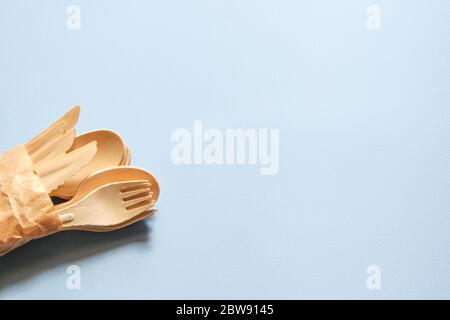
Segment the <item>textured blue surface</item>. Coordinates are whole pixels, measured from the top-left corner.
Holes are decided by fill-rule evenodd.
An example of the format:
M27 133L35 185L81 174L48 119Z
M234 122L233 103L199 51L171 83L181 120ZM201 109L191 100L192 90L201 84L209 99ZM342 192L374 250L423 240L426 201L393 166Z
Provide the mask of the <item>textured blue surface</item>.
M28 1L8 0L0 2L0 151L27 140L75 104L83 106L78 132L105 127L121 132L133 152L133 164L147 168L159 178L162 190L157 217L110 234L66 233L35 241L0 259L0 299L23 298L450 298L450 203L449 199L450 77L450 6L448 1L377 1L382 13L381 30L369 31L366 26L368 1L171 0L167 1ZM201 120L207 128L280 128L280 174L262 177L257 166L175 166L171 160L171 133L177 128L192 128L193 120ZM81 9L81 30L66 29L66 6L77 3ZM366 268L377 264L382 270L382 290L368 290ZM68 290L66 268L72 264L81 267L82 290Z

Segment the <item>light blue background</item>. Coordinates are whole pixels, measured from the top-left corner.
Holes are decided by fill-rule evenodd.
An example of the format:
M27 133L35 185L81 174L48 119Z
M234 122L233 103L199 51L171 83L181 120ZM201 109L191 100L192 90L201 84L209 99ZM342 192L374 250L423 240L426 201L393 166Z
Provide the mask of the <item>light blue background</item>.
M133 152L133 164L149 169L159 178L162 190L157 217L110 234L70 232L35 241L0 259L0 298L139 298L162 299L227 298L265 299L336 298L450 298L449 108L450 42L450 6L448 0L394 1L199 0L137 1L34 1L2 0L0 4L0 151L28 140L75 104L83 106L78 132L105 127L121 132ZM259 176L259 166L174 166L171 161L171 134L175 128L192 128L193 120L202 120L206 128L279 128L281 137L280 172L277 176ZM375 2L382 9L382 29L370 32L366 26L366 8ZM366 268L374 263L382 269L382 291L369 291L366 286ZM74 263L82 269L82 291L66 290L66 268ZM82 30L73 31L66 29L66 6L72 4L81 6Z

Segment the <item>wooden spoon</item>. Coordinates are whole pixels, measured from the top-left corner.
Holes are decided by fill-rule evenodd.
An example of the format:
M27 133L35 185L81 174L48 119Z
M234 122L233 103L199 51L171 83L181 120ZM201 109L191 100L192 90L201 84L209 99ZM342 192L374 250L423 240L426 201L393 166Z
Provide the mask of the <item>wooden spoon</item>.
M146 180L136 180L132 181L111 183L100 187L80 199L72 201L70 205L57 209L58 214L65 230L81 230L99 232L111 231L128 225L137 221L136 218L142 219L149 215L153 214L154 210L149 210L154 204L153 195L150 190L150 183Z
M126 154L125 144L120 136L111 130L96 130L81 135L76 138L69 152L70 152L94 141L97 141L97 152L92 161L73 177L65 182L65 183L50 194L50 195L64 199L69 199L74 196L79 185L84 179L97 171L107 168L121 165Z
M125 154L120 165L123 166L129 166L131 163L131 152L128 146L125 143Z

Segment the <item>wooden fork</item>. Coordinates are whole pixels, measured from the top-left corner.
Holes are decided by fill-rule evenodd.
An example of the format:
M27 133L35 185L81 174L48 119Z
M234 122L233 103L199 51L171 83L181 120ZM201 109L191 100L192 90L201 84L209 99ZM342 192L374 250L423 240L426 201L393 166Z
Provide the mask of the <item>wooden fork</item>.
M81 199L76 201L72 204L61 207L57 206L55 207L65 230L81 230L99 232L103 232L118 229L142 219L154 213L156 210L150 210L154 205L153 194L150 190L150 183L146 180L136 180L132 181L111 183L96 189Z

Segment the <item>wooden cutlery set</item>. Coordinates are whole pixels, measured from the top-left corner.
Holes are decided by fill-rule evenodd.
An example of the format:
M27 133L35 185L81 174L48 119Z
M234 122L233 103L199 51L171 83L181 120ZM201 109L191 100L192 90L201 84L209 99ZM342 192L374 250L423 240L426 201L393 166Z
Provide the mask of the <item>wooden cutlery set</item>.
M119 135L109 130L97 130L76 136L75 126L79 119L80 107L76 106L45 130L26 144L16 146L0 155L0 257L31 240L66 230L81 230L97 232L113 231L143 219L157 211L153 208L159 196L159 184L151 173L140 168L129 166L131 161L131 153L127 146ZM53 204L52 196L66 201L56 205Z

